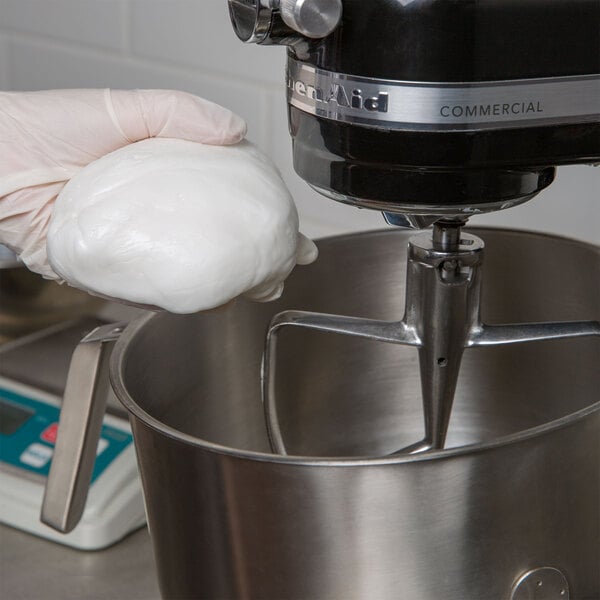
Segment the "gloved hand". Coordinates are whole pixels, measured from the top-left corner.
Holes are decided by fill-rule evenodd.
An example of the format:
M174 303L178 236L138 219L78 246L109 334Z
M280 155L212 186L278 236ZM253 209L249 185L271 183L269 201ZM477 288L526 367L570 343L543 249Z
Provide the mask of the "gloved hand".
M207 144L224 145L238 143L246 134L246 125L242 119L226 109L190 94L176 91L139 90L133 91L88 90L58 90L37 92L0 92L0 242L16 252L28 268L50 279L60 279L48 262L46 250L46 234L55 200L67 181L90 162L131 143L153 137L178 138Z

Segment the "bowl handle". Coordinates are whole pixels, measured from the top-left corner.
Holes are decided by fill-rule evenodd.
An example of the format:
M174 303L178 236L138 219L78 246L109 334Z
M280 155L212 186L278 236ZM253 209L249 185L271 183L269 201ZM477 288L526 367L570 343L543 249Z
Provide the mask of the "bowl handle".
M73 530L80 520L84 510L96 457L96 452L101 430L109 388L108 373L108 362L113 345L125 328L125 322L98 327L81 340L72 356L60 415L55 451L45 489L40 518L43 523L60 532L67 533Z

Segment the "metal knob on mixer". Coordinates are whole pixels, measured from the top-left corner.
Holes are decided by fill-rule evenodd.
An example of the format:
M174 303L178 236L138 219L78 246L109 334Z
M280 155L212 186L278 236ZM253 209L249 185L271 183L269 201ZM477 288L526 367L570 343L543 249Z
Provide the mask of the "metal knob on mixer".
M273 19L273 9L271 0L228 0L231 21L235 32L239 39L247 43L255 43L259 44L267 42Z
M305 36L311 38L324 38L333 32L337 27L340 22L342 14L342 4L341 0L280 0L280 10L283 21L291 28Z
M274 43L288 44L291 40L290 34L298 33L307 38L316 39L325 38L335 30L341 21L342 13L342 0L228 0L230 16L235 32L241 40L247 43L267 44ZM280 28L287 31L274 31Z

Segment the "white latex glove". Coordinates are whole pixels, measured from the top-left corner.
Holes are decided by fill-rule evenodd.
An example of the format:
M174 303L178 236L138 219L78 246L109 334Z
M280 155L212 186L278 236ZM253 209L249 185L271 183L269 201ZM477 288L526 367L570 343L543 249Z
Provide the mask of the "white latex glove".
M16 252L28 268L50 279L60 279L49 264L46 249L46 235L55 199L67 181L92 161L131 143L153 137L176 138L216 145L236 144L245 136L246 126L243 120L227 109L187 93L157 90L116 91L112 90L56 90L36 92L0 92L0 242Z

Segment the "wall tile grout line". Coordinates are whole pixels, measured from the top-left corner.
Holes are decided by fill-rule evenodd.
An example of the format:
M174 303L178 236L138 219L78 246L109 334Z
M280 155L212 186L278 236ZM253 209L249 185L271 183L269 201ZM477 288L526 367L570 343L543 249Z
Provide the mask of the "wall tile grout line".
M121 38L122 54L126 56L131 56L132 41L132 18L131 5L128 0L123 0L121 4Z
M119 50L121 45L120 27L121 19L122 0L2 0L1 7L3 26L12 32L19 32L50 37L96 47Z
M20 31L7 30L6 34L8 38L16 41L30 44L39 47L44 47L96 59L114 59L126 61L129 65L162 69L177 74L188 77L208 76L221 83L231 84L234 78L230 75L217 70L201 68L196 68L169 61L145 58L132 52L125 53L96 46L87 46L78 43L40 34L33 34ZM235 78L235 84L248 85L267 91L281 91L281 85L248 79L240 71L240 75ZM282 72L282 82L284 77Z
M16 39L21 39L40 44L74 50L78 51L81 50L114 57L123 56L122 49L112 49L97 44L80 42L63 38L59 36L48 33L30 32L15 27L5 26L1 32Z
M11 84L10 57L10 49L9 38L4 32L0 30L0 90L4 90L8 91L12 88Z

